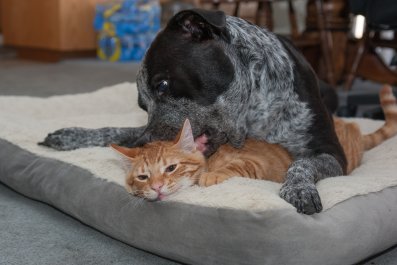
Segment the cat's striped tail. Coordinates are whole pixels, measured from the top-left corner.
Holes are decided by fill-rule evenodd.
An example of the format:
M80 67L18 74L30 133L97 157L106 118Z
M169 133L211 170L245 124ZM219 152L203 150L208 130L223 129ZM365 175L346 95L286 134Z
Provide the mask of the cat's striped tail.
M364 136L363 137L364 150L368 150L378 145L389 138L397 134L397 108L396 99L393 93L391 86L385 84L380 91L379 95L380 99L381 106L385 116L385 124L375 132Z

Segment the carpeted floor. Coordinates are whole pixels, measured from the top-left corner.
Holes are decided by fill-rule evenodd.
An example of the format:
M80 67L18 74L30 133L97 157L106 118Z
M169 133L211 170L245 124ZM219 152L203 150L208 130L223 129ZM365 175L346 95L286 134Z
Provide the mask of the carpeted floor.
M52 207L25 197L0 184L0 265L38 265L54 265L85 264L105 265L114 264L121 265L134 264L138 265L163 264L180 264L134 248L111 238L85 225ZM53 95L82 93L92 91L102 87L128 81L133 82L139 65L135 63L107 63L98 61L94 59L82 60L70 60L55 64L50 64L16 60L9 57L0 61L0 95L25 95L41 97L47 97Z
M123 243L113 239L83 224L69 216L49 206L22 196L0 184L0 265L52 265L56 264L63 265L73 264L78 265L107 265L111 264L124 265L135 264L144 265L165 264L163 265L179 264L131 247Z
M138 63L112 63L102 62L95 59L75 60L69 60L54 64L32 62L16 60L12 58L7 58L0 61L0 93L3 95L28 95L42 97L46 97L54 95L90 92L102 87L128 81L134 81L138 67Z
M17 264L108 264L179 264L131 247L109 237L85 225L49 206L26 198L0 184L0 265ZM133 82L139 65L132 63L125 64L100 62L94 59L82 60L70 60L55 64L49 64L15 60L12 56L7 56L0 61L0 95L26 95L42 97L47 97L52 95L82 93L92 91L102 87L128 81ZM394 248L377 257L363 262L366 265L372 264L385 265L397 264L397 248Z

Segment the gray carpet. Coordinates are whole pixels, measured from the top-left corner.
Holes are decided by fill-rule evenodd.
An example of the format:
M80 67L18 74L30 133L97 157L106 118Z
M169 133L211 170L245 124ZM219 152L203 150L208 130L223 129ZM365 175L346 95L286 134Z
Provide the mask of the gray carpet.
M179 264L134 248L111 238L85 225L65 214L49 206L22 196L0 184L0 265L53 265L57 264L90 265L108 265L113 264L122 265L135 264L139 265L170 264Z
M54 95L90 92L102 87L112 85L123 82L134 82L139 64L135 63L112 63L102 62L94 59L78 60L69 60L54 64L41 63L16 60L11 58L1 60L0 65L0 94L5 95L28 95L42 97L46 97Z
M18 264L50 264L58 264L62 265L75 264L179 264L128 246L101 233L87 226L49 206L26 198L0 184L0 265ZM133 82L139 65L132 63L125 64L100 62L94 59L86 60L70 60L55 64L48 64L14 60L10 55L0 61L0 95L26 95L44 97L53 95L89 92L105 86L127 81ZM377 257L363 262L362 264L392 265L397 264L397 248L394 248Z
M171 264L180 264L134 248L111 238L85 225L52 207L26 198L0 184L0 265L51 265L88 264L103 265L114 264L121 265L134 264L138 265ZM11 58L0 60L0 95L25 95L41 97L47 97L53 95L83 93L93 91L102 87L128 81L134 82L139 63L105 63L93 59L85 60L70 60L55 64L49 64L15 60Z

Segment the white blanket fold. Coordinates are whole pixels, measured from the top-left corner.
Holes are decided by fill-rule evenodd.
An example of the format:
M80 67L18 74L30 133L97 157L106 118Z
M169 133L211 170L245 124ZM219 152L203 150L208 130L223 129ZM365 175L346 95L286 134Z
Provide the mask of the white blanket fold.
M145 124L147 119L146 113L139 109L137 102L137 90L135 84L123 83L112 87L104 88L92 93L73 95L58 96L47 98L17 97L0 97L0 137L36 154L61 160L89 170L98 177L123 185L125 173L117 155L109 148L94 147L64 152L57 151L37 145L48 133L64 127L77 127L96 128L112 126L119 127L137 127ZM324 209L328 209L339 203L352 197L378 191L397 185L397 136L365 153L361 166L352 172L351 176L343 176L325 179L319 182L318 186ZM170 197L169 200L180 201L188 203L221 208L249 209L259 211L270 209L293 208L278 196L280 184L271 182L237 177L220 184L206 188L194 186ZM377 121L362 119L355 119L365 133L373 131L382 125L382 121Z

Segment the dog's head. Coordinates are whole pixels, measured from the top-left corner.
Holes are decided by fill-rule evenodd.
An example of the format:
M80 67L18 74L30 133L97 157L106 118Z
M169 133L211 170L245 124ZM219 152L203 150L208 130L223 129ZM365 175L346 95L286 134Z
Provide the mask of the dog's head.
M226 94L231 95L229 90L235 78L235 69L230 57L227 53L229 39L225 14L220 11L209 11L194 9L180 12L171 19L165 29L160 32L147 52L141 68L137 77L139 96L138 102L140 107L148 112L149 118L146 131L136 144L141 144L154 140L168 140L173 139L181 127L185 119L189 118L192 124L194 136L197 137L203 134L209 134L208 154L215 150L219 145L229 141L239 146L246 136L238 129L231 113L237 111L225 97Z

